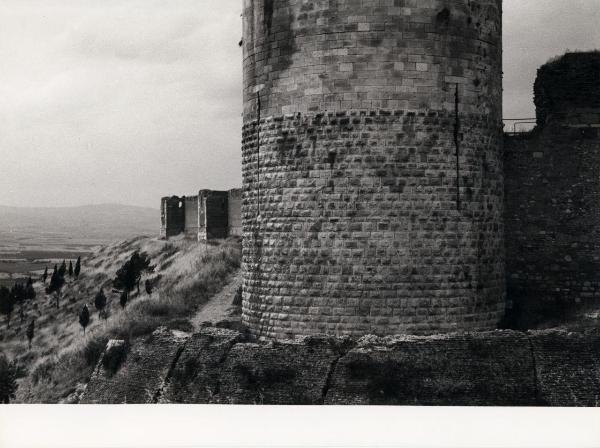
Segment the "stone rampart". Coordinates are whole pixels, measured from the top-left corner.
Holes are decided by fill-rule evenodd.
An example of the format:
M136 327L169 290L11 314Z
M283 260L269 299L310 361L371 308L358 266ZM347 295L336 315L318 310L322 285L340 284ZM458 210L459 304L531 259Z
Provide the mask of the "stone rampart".
M598 333L578 334L555 331L523 333L511 331L456 334L425 337L412 336L364 337L357 341L346 338L305 337L296 340L272 342L249 342L246 336L235 331L216 328L204 328L197 334L185 336L160 330L149 339L135 342L116 371L109 370L110 362L100 361L87 387L82 403L154 403L321 404L529 406L598 406L600 393L600 337Z

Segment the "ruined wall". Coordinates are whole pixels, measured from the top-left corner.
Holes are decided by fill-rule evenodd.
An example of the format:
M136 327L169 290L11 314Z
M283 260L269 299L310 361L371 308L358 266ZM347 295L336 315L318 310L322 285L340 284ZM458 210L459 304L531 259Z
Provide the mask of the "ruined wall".
M201 190L199 193L199 197L202 204L202 212L204 216L204 226L199 229L199 240L205 240L219 238L226 238L229 232L228 209L228 191L223 191Z
M198 213L198 209L199 203L198 196L185 196L185 219L184 230L187 238L197 239L199 230Z
M243 320L257 336L279 338L305 334L430 333L453 330L494 328L504 312L503 193L501 145L501 4L500 0L405 2L359 2L351 0L328 2L275 2L271 0L244 1L244 42L243 215L244 252Z
M161 200L161 230L160 234L162 238L168 238L184 232L185 226L185 197L181 198L177 196L173 196L169 197L163 197Z
M228 233L229 236L242 236L241 204L242 200L242 189L233 189L228 191L228 224L229 228Z
M598 406L600 393L600 334L576 334L556 331L524 333L505 331L474 334L457 334L427 337L393 336L383 338L368 336L361 339L308 337L295 340L264 343L249 343L245 336L235 331L216 328L205 328L190 337L159 330L151 338L134 343L117 369L103 357L94 372L82 401L86 403L152 403L305 404L536 406Z
M574 313L600 303L600 181L600 120L583 122L584 115L578 113L587 106L586 120L596 116L589 112L595 110L600 118L600 104L595 103L600 96L600 79L595 83L589 83L590 73L576 71L590 65L588 54L582 54L583 63L579 63L577 55L569 54L541 69L535 85L538 122L544 124L531 133L505 137L505 174L506 220L507 279L508 295L511 305L509 320L518 327L529 327L545 321L564 320ZM579 91L586 85L587 92Z
M538 126L543 127L547 124L559 125L582 126L595 125L600 128L600 51L588 52L567 53L561 57L542 66L538 71L534 89L535 101Z
M241 189L233 189L229 191L200 190L198 196L166 197L161 199L161 228L160 235L162 239L184 233L187 238L203 240L218 238L225 238L229 236L241 236L242 232L241 225Z

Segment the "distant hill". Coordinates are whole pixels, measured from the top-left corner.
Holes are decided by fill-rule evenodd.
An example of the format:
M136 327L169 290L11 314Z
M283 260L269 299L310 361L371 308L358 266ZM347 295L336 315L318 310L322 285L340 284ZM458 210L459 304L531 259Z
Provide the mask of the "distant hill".
M151 208L113 204L103 204L72 207L35 207L37 208L0 206L0 241L5 243L16 240L34 240L40 237L44 240L50 239L55 241L66 240L76 243L89 244L102 244L144 235L157 235L160 227L160 210Z

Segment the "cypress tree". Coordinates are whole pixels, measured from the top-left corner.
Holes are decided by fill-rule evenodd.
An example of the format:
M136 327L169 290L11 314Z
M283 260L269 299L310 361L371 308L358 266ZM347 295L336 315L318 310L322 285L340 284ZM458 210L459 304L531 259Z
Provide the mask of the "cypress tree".
M79 321L80 325L83 327L84 332L84 336L85 336L86 328L88 325L90 321L90 316L89 311L87 305L84 305L81 310L79 314Z
M120 297L120 304L123 309L125 309L126 306L128 301L128 292L127 290L123 290Z
M17 380L17 369L15 364L9 361L3 353L0 353L0 403L9 404L11 399L15 399L15 394L18 387L16 380Z
M78 278L81 270L81 259L80 255L77 259L74 270L74 274L75 278Z
M27 297L27 294L24 286L20 283L15 283L11 291L12 299L13 303L18 303L20 308L20 313L21 323L24 319L24 303Z
M28 340L29 346L29 350L31 350L32 345L32 341L34 337L35 326L35 322L34 319L32 319L27 329L27 333L26 333Z
M64 277L67 271L66 261L64 259L60 267L58 272L60 276Z
M101 315L103 314L102 312L106 306L107 300L102 288L101 288L99 292L97 293L95 297L94 304L96 308Z
M30 277L26 285L25 291L26 295L26 300L31 301L35 299L36 295L36 294L31 277Z
M10 321L11 317L14 307L13 296L8 288L4 286L0 286L0 313L6 316L7 322L7 328L10 328Z
M72 277L74 272L72 262L70 259L68 269L68 273L69 277Z

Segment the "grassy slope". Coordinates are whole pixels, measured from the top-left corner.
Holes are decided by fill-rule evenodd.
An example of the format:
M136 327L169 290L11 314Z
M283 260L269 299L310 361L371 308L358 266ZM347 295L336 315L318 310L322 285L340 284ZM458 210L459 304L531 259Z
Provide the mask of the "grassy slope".
M86 382L108 338L130 339L147 335L161 325L185 331L191 329L190 319L196 309L225 284L229 275L239 267L241 247L239 240L231 239L209 245L183 240L162 241L154 238L137 238L98 249L93 255L83 261L82 272L78 280L68 280L57 310L53 297L45 296L42 283L36 283L37 298L27 308L27 317L22 325L16 308L9 330L3 321L0 332L0 348L11 358L16 358L27 374L20 382L16 402L53 403L66 399ZM111 283L116 271L136 250L147 253L156 267L152 278L160 276L158 286L150 297L143 290L143 278L140 296L133 294L125 311L120 308L118 293L112 293ZM105 321L99 318L93 304L94 296L101 286L108 298L109 318ZM86 302L91 313L91 321L84 338L77 314ZM32 349L28 351L25 333L27 324L33 316L36 321L36 331Z

